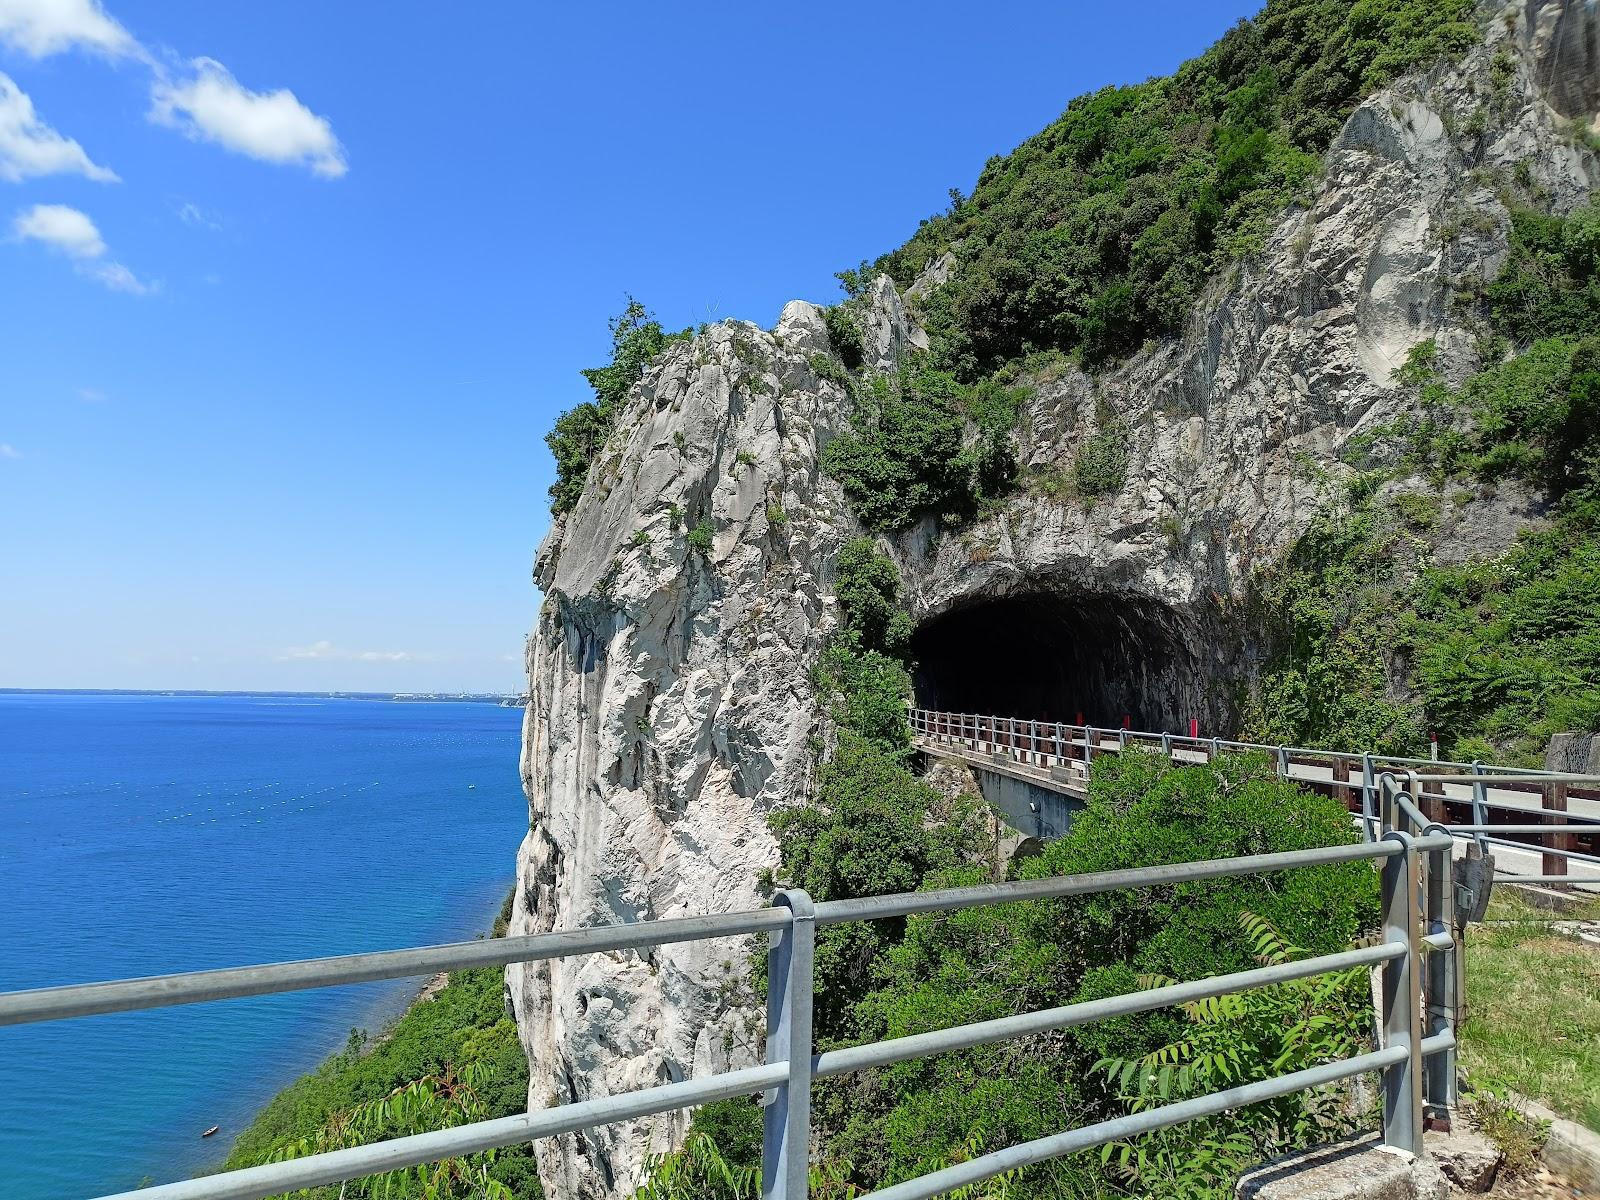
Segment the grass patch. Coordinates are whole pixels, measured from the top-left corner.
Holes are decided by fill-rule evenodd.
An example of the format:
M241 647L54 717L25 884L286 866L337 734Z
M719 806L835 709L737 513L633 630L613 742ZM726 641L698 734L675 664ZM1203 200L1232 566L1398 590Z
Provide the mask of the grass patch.
M1510 1090L1542 1102L1562 1115L1592 1128L1600 1127L1600 949L1555 934L1549 926L1560 916L1535 909L1503 888L1492 903L1485 924L1469 930L1466 941L1466 995L1469 1016L1462 1028L1461 1060L1476 1087L1503 1095Z

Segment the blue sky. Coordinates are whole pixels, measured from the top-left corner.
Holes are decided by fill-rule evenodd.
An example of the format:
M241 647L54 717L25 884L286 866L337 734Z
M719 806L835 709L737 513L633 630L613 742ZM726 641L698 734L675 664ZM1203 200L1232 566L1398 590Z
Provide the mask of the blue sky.
M537 612L530 561L546 529L551 462L541 439L555 414L586 395L578 370L606 359L606 321L633 292L673 327L731 315L771 324L787 298L837 299L832 272L895 246L984 164L1052 119L1075 93L1170 71L1256 5L1155 0L1139 7L1058 4L470 5L149 0L0 0L0 686L516 690L523 637Z

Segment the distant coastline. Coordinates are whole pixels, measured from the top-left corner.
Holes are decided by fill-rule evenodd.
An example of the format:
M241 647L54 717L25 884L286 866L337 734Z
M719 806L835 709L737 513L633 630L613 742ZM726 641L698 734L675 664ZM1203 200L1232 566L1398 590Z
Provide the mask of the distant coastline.
M417 692L308 691L100 688L34 688L0 687L0 695L140 696L152 696L178 698L260 697L302 699L340 699L387 702L484 703L510 707L520 705L526 697L516 693Z

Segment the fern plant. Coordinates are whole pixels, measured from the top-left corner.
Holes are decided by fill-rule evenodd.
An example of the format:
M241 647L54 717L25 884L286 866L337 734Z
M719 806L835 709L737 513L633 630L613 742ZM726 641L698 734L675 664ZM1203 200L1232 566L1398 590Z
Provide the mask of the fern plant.
M449 1067L406 1084L387 1094L331 1116L320 1131L278 1146L266 1156L265 1161L278 1161L451 1127L486 1118L487 1112L480 1093L490 1068L474 1061L458 1070ZM341 1186L339 1196L362 1195L378 1200L515 1200L510 1190L488 1174L496 1153L492 1151L405 1168L357 1181ZM306 1197L314 1193L303 1189L291 1195Z
M633 1194L632 1200L760 1200L762 1179L760 1166L730 1163L711 1136L692 1129L680 1150L646 1155L642 1182ZM860 1192L849 1180L850 1165L833 1159L809 1167L809 1195L815 1200L853 1200Z
M1104 1058L1095 1067L1132 1113L1260 1080L1270 1079L1358 1054L1370 1040L1370 1019L1365 970L1354 968L1247 991L1200 999L1180 1006L1189 1024L1189 1035L1137 1058ZM1233 1181L1244 1168L1265 1158L1351 1133L1362 1122L1344 1090L1334 1085L1272 1099L1213 1118L1205 1118L1104 1147L1102 1160L1149 1197L1163 1198L1220 1197L1230 1193ZM1306 958L1308 951L1290 944L1267 919L1245 912L1239 918L1258 963L1274 965ZM1144 987L1170 986L1175 980L1148 975L1140 979Z

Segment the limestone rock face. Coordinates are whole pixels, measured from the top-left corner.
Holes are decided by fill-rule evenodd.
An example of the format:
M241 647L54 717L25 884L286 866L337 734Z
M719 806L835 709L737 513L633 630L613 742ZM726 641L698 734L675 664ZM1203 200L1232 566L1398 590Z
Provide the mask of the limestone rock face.
M830 567L851 525L838 486L820 473L820 449L848 420L849 401L839 385L819 379L809 364L829 347L819 308L795 301L771 333L737 322L722 323L664 353L633 392L577 506L552 530L536 561L545 602L527 649L530 690L521 760L531 826L520 853L512 934L761 907L757 873L777 863L765 815L807 797L818 721L809 671L833 626ZM516 967L507 972L513 1004L532 1069L533 1106L586 1100L759 1062L761 1029L747 994L746 945L726 942L693 944ZM643 1157L674 1146L686 1123L682 1114L560 1139L540 1152L546 1194L567 1199L629 1195ZM874 295L866 336L869 361L889 366L912 334L898 296L887 282Z
M1116 651L1099 665L1151 696L1150 720L1228 723L1223 679L1248 677L1253 647L1229 623L1250 572L1280 552L1328 500L1355 440L1406 414L1413 399L1390 378L1415 344L1431 337L1450 378L1477 369L1476 333L1451 302L1457 281L1495 273L1505 258L1509 220L1495 177L1520 171L1562 211L1583 201L1600 170L1567 119L1592 115L1594 16L1582 0L1528 0L1506 11L1464 61L1400 80L1353 113L1302 205L1283 214L1257 255L1216 281L1181 333L1094 380L1068 365L1035 374L1016 440L1030 483L985 519L955 532L924 523L892 541L908 596L924 630L1002 598L1046 601ZM531 825L520 852L512 934L759 907L758 873L777 861L765 816L808 797L822 722L809 673L834 626L832 561L855 528L838 487L820 471L821 450L849 422L850 398L812 366L829 348L819 309L796 301L771 332L728 321L664 352L632 392L575 508L557 521L536 560L545 600L526 652L530 689L521 760ZM761 1019L744 988L746 945L704 943L514 967L507 974L515 1015L532 1067L532 1107L592 1099L757 1061ZM646 1154L673 1146L687 1123L681 1114L541 1142L540 1169L550 1200L629 1196ZM880 279L863 320L868 368L887 371L925 339L914 317L919 298L960 264L946 254L905 298ZM1108 437L1127 457L1121 485L1096 498L1073 494L1073 466L1082 447ZM1491 516L1502 543L1537 506L1501 503ZM1476 518L1470 507L1451 513L1466 556ZM1515 70L1497 85L1494 61L1504 51ZM1547 103L1544 80L1566 81Z

